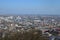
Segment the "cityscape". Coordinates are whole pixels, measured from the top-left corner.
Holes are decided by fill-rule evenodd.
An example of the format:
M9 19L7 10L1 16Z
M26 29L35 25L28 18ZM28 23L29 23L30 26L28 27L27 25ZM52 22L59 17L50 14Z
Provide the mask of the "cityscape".
M48 40L48 37L52 36L53 34L57 36L59 39L60 40L59 35L60 37L60 16L31 16L27 15L29 16L0 16L0 37L3 38L7 35L8 36L13 36L14 33L20 33L24 34L26 32L30 32L32 29L32 31L35 30L33 31L37 30L41 31L41 35L47 38ZM48 30L52 32L50 34L48 31ZM35 34L36 33L37 35L37 32L33 33ZM23 35L22 34L22 36L23 36ZM22 38L22 40L23 40L23 39Z
M60 0L0 0L0 40L60 40Z

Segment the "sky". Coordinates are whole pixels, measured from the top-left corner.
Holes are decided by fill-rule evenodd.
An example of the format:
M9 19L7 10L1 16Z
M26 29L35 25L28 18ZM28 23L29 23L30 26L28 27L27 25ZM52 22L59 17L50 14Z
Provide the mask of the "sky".
M4 15L9 14L14 15L27 14L53 14L57 15L55 14L60 15L60 0L0 0L0 16L1 14Z

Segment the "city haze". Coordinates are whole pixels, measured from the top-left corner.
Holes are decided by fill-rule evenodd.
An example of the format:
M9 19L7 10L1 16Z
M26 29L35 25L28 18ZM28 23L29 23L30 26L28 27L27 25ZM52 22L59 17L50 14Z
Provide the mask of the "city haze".
M45 14L54 15L60 15L59 12L60 14L60 0L0 0L0 15L7 15L5 14L9 15L7 14L11 15L15 15L28 14L42 14L47 15Z

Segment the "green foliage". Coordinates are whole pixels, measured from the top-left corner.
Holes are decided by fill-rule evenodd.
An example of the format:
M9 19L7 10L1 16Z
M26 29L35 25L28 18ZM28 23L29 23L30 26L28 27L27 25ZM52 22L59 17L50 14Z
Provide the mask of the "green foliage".
M48 38L42 36L42 32L39 30L31 29L33 30L29 30L31 31L20 33L22 32L13 33L9 33L11 34L7 35L3 38L0 40L48 40Z

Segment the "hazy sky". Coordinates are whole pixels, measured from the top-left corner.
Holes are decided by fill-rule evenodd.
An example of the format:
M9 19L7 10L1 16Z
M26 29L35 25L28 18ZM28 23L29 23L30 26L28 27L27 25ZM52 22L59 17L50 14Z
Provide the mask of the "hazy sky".
M17 14L58 14L59 16L60 12L60 0L0 0L0 14L14 14L12 15Z

